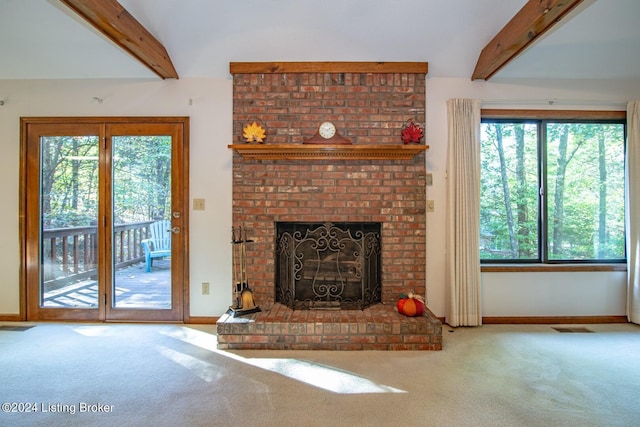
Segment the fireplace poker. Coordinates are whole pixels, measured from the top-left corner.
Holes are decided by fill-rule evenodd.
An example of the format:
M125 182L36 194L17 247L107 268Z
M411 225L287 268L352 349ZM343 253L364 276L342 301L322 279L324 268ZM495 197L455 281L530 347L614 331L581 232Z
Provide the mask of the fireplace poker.
M242 234L242 228L240 228L241 240L240 248L241 254L241 280L242 284L241 289L242 291L248 288L247 278L246 273L246 229L244 230L244 234Z
M241 239L241 243L240 247L241 253L241 260L242 266L241 270L242 278L242 290L240 296L241 300L241 304L240 306L242 310L248 313L252 312L261 311L255 304L253 296L253 292L250 288L248 283L246 267L246 242L253 242L253 240L248 240L246 236L246 229L244 230L240 229Z
M231 242L233 246L232 258L234 278L235 290L234 294L236 307L240 307L240 300L239 293L241 290L241 286L239 268L238 252L237 247L240 242L240 239L236 237L235 229L232 225L232 240Z

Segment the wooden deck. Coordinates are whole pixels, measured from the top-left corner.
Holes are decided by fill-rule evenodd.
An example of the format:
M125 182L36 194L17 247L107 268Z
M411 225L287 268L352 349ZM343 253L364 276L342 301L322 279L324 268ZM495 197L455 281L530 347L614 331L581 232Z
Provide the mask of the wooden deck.
M171 308L171 272L169 259L155 259L151 273L145 272L145 266L144 262L127 267L116 272L116 288L115 293L116 297L115 308L133 308L164 309ZM43 307L80 308L86 308L97 307L98 301L98 286L96 280L85 280L44 294L43 301Z

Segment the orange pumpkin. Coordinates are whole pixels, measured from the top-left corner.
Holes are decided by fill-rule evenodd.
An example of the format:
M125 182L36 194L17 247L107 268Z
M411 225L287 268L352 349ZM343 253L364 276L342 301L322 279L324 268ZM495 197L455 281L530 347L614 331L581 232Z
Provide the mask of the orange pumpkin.
M418 299L412 297L400 298L397 304L397 308L398 312L405 315L409 317L422 316L424 312L425 307L423 302Z

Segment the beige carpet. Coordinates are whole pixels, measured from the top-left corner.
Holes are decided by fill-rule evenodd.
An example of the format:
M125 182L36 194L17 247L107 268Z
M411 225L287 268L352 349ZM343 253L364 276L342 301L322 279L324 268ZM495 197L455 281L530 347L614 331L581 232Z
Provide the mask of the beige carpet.
M488 325L478 328L444 328L444 350L439 352L217 351L214 326L98 324L38 324L28 330L10 330L26 324L0 323L0 426L635 426L640 425L640 327L628 324L585 326L594 333L560 332L547 325L527 326Z

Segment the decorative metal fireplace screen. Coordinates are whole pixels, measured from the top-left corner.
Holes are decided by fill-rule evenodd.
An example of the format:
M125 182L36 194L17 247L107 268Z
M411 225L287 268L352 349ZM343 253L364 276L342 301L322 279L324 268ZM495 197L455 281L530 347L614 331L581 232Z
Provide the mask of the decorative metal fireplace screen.
M295 309L330 308L355 309L363 309L373 304L381 302L381 224L365 222L349 223L313 223L277 222L276 227L277 236L275 261L276 267L275 287L276 301Z

